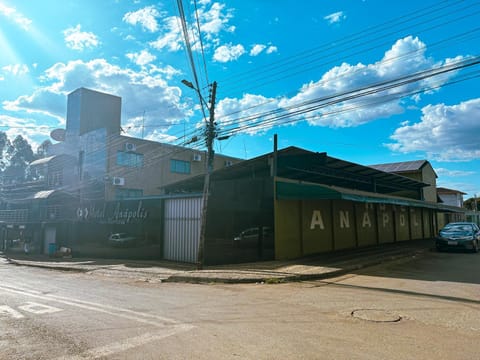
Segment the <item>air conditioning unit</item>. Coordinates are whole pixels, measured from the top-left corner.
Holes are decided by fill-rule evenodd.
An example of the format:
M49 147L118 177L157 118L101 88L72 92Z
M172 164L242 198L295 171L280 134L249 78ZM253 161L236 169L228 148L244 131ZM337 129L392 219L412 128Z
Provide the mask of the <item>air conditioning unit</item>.
M231 166L233 164L232 161L228 160L227 159L224 163L225 167Z
M136 145L132 143L125 143L125 151L130 152L136 151Z
M201 155L199 154L194 154L193 157L193 161L200 162L202 159Z
M121 186L125 185L125 179L122 177L113 177L112 184L116 186Z

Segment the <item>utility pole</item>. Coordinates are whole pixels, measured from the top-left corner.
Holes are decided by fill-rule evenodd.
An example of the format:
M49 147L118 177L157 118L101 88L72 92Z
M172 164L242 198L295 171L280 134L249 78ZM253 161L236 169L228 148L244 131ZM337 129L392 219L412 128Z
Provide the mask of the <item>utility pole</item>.
M202 203L201 222L199 240L197 254L197 269L203 269L204 259L204 252L206 232L208 202L209 194L210 174L212 173L214 164L214 157L213 142L216 136L215 115L215 108L217 83L214 81L211 86L210 103L206 102L200 92L190 81L182 80L181 82L188 87L194 89L198 95L202 106L206 106L209 111L209 118L206 127L205 133L207 149L207 154Z
M215 126L215 112L216 90L217 84L214 80L212 87L209 107L209 120L207 124L206 132L207 154L207 163L205 177L204 181L203 196L200 233L197 257L197 269L203 269L204 259L204 252L206 232L208 203L209 193L210 175L213 171L214 159L213 141L216 135Z

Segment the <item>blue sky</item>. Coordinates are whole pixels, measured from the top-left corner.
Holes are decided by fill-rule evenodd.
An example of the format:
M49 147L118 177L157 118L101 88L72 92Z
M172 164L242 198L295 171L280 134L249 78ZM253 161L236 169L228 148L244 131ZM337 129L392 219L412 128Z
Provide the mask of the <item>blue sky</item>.
M250 158L272 151L274 134L278 134L279 147L296 146L365 165L423 159L429 160L437 173L437 185L465 192L467 198L480 193L479 179L480 153L480 86L478 58L480 39L480 2L471 0L462 1L306 0L239 0L182 2L191 48L189 59L181 26L178 1L74 0L0 0L0 128L12 138L19 134L27 137L34 147L49 137L50 130L65 127L66 95L77 88L84 87L122 96L122 127L127 135L181 145L202 132L204 122L196 92L180 83L183 78L195 83L194 69L203 98L208 100L208 84L217 81L216 117L219 134L230 138L215 142L215 152L242 158ZM190 145L202 149L201 141Z

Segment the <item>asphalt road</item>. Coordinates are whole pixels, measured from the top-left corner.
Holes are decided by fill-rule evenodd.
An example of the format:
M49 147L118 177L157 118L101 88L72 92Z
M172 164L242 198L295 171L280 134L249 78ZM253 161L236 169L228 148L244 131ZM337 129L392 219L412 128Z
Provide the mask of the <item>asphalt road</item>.
M210 285L152 283L15 266L0 262L0 359L266 359L480 359L480 254L431 252L420 258L397 261L325 281L278 284Z

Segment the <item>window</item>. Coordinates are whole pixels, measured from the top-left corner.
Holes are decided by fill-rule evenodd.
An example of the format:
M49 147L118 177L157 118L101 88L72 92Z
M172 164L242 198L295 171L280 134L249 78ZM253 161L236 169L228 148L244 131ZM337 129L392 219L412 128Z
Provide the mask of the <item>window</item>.
M143 195L143 190L141 189L133 189L117 188L115 192L115 198L116 200L120 200L128 198L135 198L142 197Z
M50 187L54 187L63 185L63 175L62 171L56 171L49 174L48 179L48 186Z
M187 161L177 160L172 159L170 163L171 165L171 172L173 173L190 174L190 162Z
M144 159L142 154L131 152L117 151L117 165L123 166L136 167L143 167Z

